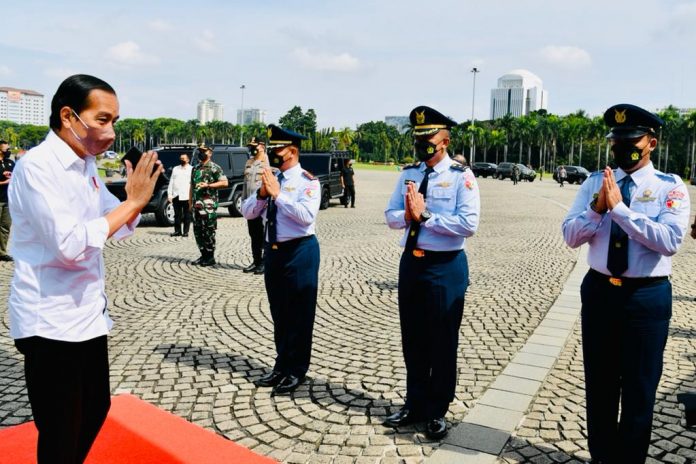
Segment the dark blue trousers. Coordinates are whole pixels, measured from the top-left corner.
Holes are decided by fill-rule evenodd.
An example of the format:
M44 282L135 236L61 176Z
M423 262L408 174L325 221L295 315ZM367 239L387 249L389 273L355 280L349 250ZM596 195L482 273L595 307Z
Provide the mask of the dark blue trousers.
M585 277L581 287L582 309L582 334L587 410L588 446L593 459L611 463L633 464L645 462L651 434L652 419L656 393L663 367L663 354L667 339L672 309L672 286L667 279L638 286L630 285L614 286L606 278L591 271Z
M277 353L274 370L287 375L304 376L309 368L311 353L313 329L317 297L319 264L320 260L319 243L314 235L312 236L277 244L277 249L266 243L264 262L265 268L265 284L274 326L274 339Z
M400 261L398 293L403 352L407 371L407 390L406 407L428 419L443 417L454 397L457 378L457 355L459 331L462 317L465 293L468 285L468 265L466 255L463 251L439 253L426 252L425 256L419 258L408 252L403 253Z

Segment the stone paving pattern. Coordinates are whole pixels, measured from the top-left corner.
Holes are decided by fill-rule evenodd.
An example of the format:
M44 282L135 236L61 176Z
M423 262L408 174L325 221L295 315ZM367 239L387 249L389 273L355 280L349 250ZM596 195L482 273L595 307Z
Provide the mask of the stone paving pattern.
M223 216L219 220L217 268L199 268L189 263L198 256L193 239L169 238L169 229L156 228L148 217L132 239L106 245L107 291L115 327L110 337L111 381L113 393L128 392L259 452L288 463L421 463L441 444L425 439L422 426L391 429L380 426L382 419L403 404L405 381L396 299L399 232L388 230L382 213L399 173L361 170L356 172L357 209L344 209L334 201L332 207L319 213L317 232L321 247L320 283L312 363L308 382L289 397L271 397L269 389L255 387L251 381L266 372L273 361L272 325L262 278L240 272L250 261L249 242L244 219ZM482 395L533 332L558 295L578 255L563 244L559 226L578 187L561 188L548 181L514 185L508 181L480 179L483 215L479 233L467 243L472 285L468 290L461 332L458 389L447 420L456 424ZM6 311L0 333L0 428L32 419L24 385L21 359L8 336ZM674 347L673 335L668 352L676 351L670 379L681 384L667 387L665 399L672 398L675 387L685 389L694 372L693 319L678 320L692 300L684 299L675 310L673 330L681 326L681 345ZM547 383L556 378L571 384L569 397L582 399L581 366L573 340L562 356L569 366L553 372ZM551 455L534 437L517 437L507 453L517 453L520 438L543 456ZM6 301L11 275L11 264L0 264L0 296ZM548 385L532 407L549 409ZM661 415L677 423L679 419L666 411L675 408L672 401ZM675 295L694 296L693 290L675 290ZM683 261L690 263L693 275L694 256ZM577 420L582 434L581 410ZM679 436L690 439L682 429ZM533 430L530 423L521 430ZM565 405L566 396L557 397Z

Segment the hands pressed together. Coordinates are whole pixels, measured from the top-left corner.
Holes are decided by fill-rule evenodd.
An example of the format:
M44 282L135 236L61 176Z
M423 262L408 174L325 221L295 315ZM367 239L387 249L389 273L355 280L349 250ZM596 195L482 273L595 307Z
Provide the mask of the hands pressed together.
M608 209L612 209L619 203L623 201L622 198L621 191L615 179L613 171L610 167L606 167L604 171L604 176L601 189L598 194L594 208L594 211L601 214L605 213Z
M405 196L405 214L404 218L406 222L410 222L412 220L420 221L421 214L425 211L426 207L423 195L419 193L414 182L410 182L407 186L407 192Z
M259 196L263 198L270 196L276 199L280 192L280 184L277 178L273 172L270 168L266 168L262 173L261 178L262 184L259 190Z
M130 161L125 159L127 178L126 187L127 199L135 203L141 209L149 202L152 196L157 179L163 170L162 162L157 159L158 155L153 151L144 152L134 170Z

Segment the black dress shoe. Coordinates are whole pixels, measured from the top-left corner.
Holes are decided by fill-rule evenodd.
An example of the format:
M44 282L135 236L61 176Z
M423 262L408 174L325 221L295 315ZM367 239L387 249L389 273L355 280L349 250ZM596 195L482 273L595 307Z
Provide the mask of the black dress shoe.
M11 255L3 255L1 256L0 257L0 261L11 262L15 261L14 260Z
M406 407L402 407L399 411L387 417L383 423L384 426L390 427L394 427L405 426L419 421L417 415L412 411Z
M245 273L250 273L255 271L257 267L257 264L253 263L242 270Z
M280 395L289 393L295 390L304 380L304 375L302 378L292 375L288 375L283 378L278 385L274 387L273 392L274 395Z
M183 237L189 237L189 233L185 233L184 232Z
M191 263L195 265L200 265L201 263L204 259L204 257L202 256L200 257L196 260Z
M170 237L177 237L182 236L182 234L178 232L175 232L170 234Z
M255 267L254 272L255 276L256 275L264 274L264 264L259 264L259 265Z
M213 258L215 257L208 257L208 258L201 260L202 261L198 264L203 267L212 266L216 264L217 264L215 259Z
M437 440L441 439L448 434L447 424L444 418L438 418L429 420L426 426L426 436L431 439Z
M271 371L271 372L261 377L254 382L255 386L266 387L273 387L277 385L284 379L285 375L277 371Z

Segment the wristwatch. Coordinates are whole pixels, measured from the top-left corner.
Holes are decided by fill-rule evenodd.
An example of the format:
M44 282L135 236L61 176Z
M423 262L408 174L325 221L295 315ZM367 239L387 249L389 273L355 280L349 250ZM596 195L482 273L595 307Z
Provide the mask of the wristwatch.
M420 218L420 223L425 222L431 218L432 217L432 213L428 210L426 209L421 213Z

